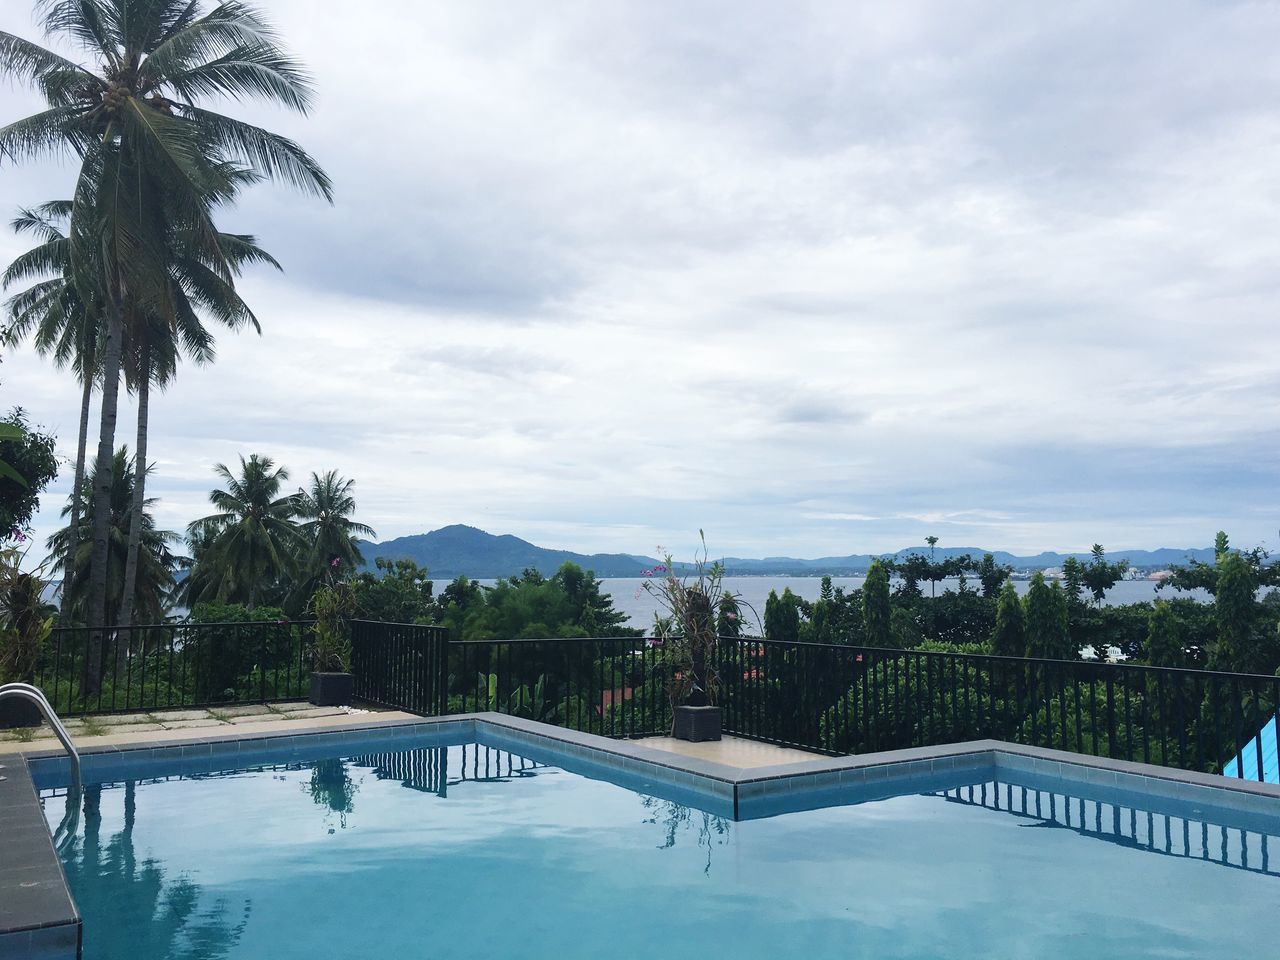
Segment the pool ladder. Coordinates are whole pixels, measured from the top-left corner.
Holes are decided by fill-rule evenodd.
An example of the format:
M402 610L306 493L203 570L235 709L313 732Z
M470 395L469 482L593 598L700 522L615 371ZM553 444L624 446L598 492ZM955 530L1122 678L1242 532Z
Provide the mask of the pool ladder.
M70 768L70 783L67 796L66 812L54 836L55 846L61 849L62 845L76 833L82 788L80 755L58 716L41 690L30 684L16 682L0 685L0 700L10 697L24 699L35 704L48 724L52 729L69 756Z

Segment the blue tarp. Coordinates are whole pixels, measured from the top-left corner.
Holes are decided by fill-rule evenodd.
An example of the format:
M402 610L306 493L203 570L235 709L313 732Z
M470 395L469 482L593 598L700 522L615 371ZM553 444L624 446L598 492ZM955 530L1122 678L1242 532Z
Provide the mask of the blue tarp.
M1263 781L1275 784L1280 783L1280 763L1277 756L1277 722L1274 717L1260 732L1258 736L1247 743L1238 757L1227 763L1223 770L1223 775L1235 778L1242 772L1244 779L1258 781L1257 755L1259 740L1261 741L1263 766Z

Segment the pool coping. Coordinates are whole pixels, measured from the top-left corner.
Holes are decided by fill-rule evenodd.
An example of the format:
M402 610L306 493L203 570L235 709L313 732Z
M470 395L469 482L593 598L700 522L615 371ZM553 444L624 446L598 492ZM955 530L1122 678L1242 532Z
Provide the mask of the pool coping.
M745 768L644 746L644 740L618 740L497 713L473 713L448 716L383 719L320 730L256 731L211 736L197 727L189 738L85 746L80 752L83 764L92 768L94 757L119 757L122 762L205 759L214 765L241 752L286 750L356 741L363 734L392 732L393 737L431 732L450 734L493 746L552 750L604 773L643 777L660 791L711 799L735 820L782 811L775 804L785 797L802 809L805 798L862 788L893 790L893 783L946 775L1000 773L1061 779L1240 813L1280 816L1280 786L993 740L985 740L840 757L817 756L812 760ZM60 960L79 956L83 923L68 887L33 780L30 763L70 769L62 750L42 748L7 754L0 789L0 917L0 953L6 957Z

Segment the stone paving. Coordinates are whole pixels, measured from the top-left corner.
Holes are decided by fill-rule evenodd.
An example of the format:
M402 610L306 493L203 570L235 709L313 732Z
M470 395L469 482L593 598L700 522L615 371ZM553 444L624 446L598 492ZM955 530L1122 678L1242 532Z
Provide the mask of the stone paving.
M652 737L640 739L634 742L645 747L664 750L685 756L694 757L744 769L813 760L823 755L798 749L784 747L725 735L720 741L689 742L668 737Z
M182 708L125 714L67 718L63 723L75 743L88 745L103 742L115 742L167 731L197 730L221 728L226 731L262 724L281 724L287 726L299 726L325 718L372 717L373 711L348 707L318 707L304 701L260 705L238 705L206 709ZM58 746L50 728L42 727L0 730L0 752L34 749L46 746Z

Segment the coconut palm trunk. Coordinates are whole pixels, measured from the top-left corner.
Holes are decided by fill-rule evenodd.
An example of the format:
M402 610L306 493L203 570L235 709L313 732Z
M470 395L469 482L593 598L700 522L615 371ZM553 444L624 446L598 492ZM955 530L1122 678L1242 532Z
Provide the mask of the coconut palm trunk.
M132 626L145 501L145 481L147 465L147 441L149 410L149 388L152 377L150 335L144 324L140 335L137 387L138 393L137 428L135 451L135 474L121 608L118 627L126 628L126 634L117 639L118 656L126 654L128 649L127 628Z
M103 379L97 464L102 468L95 471L92 523L92 548L89 576L89 636L86 652L82 690L85 695L95 693L101 688L102 656L106 630L107 570L111 521L111 464L114 451L118 398L124 334L123 296L117 279L109 298L106 331L103 353Z
M75 568L75 557L80 543L78 533L80 528L81 508L86 462L88 431L94 379L93 374L94 366L91 361L96 338L91 337L86 349L86 357L82 369L83 381L74 484L72 489L70 527L72 534L68 541L64 565L62 592L60 602L60 622L66 623L70 607L71 581Z

